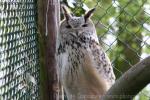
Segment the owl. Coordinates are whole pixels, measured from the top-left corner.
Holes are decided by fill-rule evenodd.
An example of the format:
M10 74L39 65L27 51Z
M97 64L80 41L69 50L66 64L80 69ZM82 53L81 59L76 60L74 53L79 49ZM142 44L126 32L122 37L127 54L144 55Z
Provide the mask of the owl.
M59 78L61 85L62 85L68 99L69 100L100 100L101 96L105 94L110 87L114 84L115 80L115 76L109 59L99 43L98 38L95 27L91 19L90 18L95 10L95 8L89 10L86 14L79 17L71 15L68 10L65 6L62 6L63 12L65 19L61 22L60 27L60 31L58 35L57 42L57 54L58 74Z

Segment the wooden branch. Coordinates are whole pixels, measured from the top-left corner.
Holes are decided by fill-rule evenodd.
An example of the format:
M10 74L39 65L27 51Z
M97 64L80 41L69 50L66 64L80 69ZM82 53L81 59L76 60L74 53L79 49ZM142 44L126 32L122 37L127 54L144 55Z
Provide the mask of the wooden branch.
M116 82L108 91L102 98L102 100L130 100L137 94L149 83L150 83L150 56L148 57L135 65L122 75Z

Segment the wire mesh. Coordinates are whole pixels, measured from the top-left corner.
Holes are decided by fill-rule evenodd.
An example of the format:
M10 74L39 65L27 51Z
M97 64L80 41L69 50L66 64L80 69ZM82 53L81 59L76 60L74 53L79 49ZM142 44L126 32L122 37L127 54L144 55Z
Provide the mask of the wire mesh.
M0 100L38 100L39 96L39 59L38 55L37 38L37 27L36 18L37 14L36 5L36 0L0 0Z
M84 6L85 5L92 8L95 7L96 11L93 16L92 19L93 20L96 27L97 33L99 37L100 42L105 50L106 52L109 56L112 62L116 76L119 77L127 70L135 64L141 60L149 56L150 50L150 4L149 0L141 0L137 1L133 0L66 0L62 0L71 9L73 13L79 13L80 10L76 9L78 8L82 8L80 9L87 10ZM146 89L147 93L145 95L144 91L141 91L139 95L138 96L136 96L135 100L149 100L150 98L150 89L148 85ZM140 95L143 95L145 99L141 99Z

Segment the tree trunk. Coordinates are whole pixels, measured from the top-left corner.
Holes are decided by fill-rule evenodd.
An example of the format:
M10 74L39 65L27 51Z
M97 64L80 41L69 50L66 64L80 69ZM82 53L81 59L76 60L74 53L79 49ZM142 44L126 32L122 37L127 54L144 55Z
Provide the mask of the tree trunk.
M38 0L38 24L39 34L40 52L40 59L41 65L40 72L41 70L40 77L40 85L41 100L58 100L58 85L58 81L56 71L56 60L55 56L56 48L56 38L59 28L59 0L48 0L44 1L42 0Z

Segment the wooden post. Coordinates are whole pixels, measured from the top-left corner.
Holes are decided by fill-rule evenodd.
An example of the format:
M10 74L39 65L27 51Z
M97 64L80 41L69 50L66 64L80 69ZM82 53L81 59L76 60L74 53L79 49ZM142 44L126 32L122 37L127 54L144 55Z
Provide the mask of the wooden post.
M45 57L46 65L48 81L48 88L49 96L49 100L56 100L58 95L57 91L55 91L55 88L58 83L57 79L56 70L56 60L55 56L56 48L56 37L58 32L58 28L59 22L58 23L59 12L58 14L59 8L58 10L59 6L59 1L57 0L49 0L47 3L49 2L49 5L47 9L47 32L48 32L46 37L45 39L46 43L46 47L45 51L46 55Z
M57 81L56 66L56 60L55 56L56 50L56 38L59 28L59 9L60 5L59 4L59 0L38 0L38 28L40 35L39 33L40 50L41 66L40 71L41 69L40 77L41 75L40 84L40 90L41 100L58 100L57 84L58 80Z

